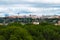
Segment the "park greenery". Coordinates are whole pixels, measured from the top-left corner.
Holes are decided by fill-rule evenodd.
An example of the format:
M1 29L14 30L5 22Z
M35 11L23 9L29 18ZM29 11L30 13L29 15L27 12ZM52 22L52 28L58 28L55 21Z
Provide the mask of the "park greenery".
M0 25L0 40L60 40L60 26L56 25L58 26L48 23L40 23L39 25L29 24L31 23L23 25L19 23L14 22L16 23L11 23L7 25Z

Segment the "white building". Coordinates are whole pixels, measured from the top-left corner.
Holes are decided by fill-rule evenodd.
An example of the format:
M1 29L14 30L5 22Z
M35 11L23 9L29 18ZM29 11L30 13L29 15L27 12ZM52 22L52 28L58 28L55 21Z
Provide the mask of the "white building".
M39 22L33 22L33 24L39 24Z

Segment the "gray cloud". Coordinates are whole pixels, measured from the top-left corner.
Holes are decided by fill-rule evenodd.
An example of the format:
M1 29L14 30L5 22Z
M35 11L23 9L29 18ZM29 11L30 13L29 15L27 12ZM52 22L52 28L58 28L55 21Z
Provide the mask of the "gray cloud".
M40 7L47 8L51 7L54 8L55 7L56 8L60 8L60 4L56 4L48 3L43 3L39 2L41 3L37 2L31 2L23 0L4 0L6 1L3 0L1 2L0 0L0 5L13 5L18 4L22 4L26 5L27 4L31 7L38 7L36 8Z
M0 6L2 6L3 5L3 7L5 8L6 6L9 11L9 12L6 9L7 13L11 13L12 14L11 12L14 12L13 14L16 13L17 11L16 11L18 9L19 12L22 14L25 13L25 14L29 14L29 13L36 13L36 14L39 13L39 14L52 14L53 13L54 14L54 13L59 13L60 9L57 9L56 10L54 8L60 8L60 4L44 3L44 2L30 2L26 0L26 1L25 0L6 0L5 1L3 0L2 1L0 0ZM20 6L17 6L19 4L19 5L24 5L23 7L24 7L24 8L22 8L23 10L19 11L21 8ZM38 10L37 12L36 10L39 8L43 8L43 10L41 9ZM13 10L14 7L17 7L17 8L14 9L14 11ZM49 8L53 8L51 10ZM11 8L11 10L8 9ZM29 9L29 10L26 10L26 9ZM45 9L48 9L48 10L45 10ZM40 10L42 10L41 13ZM27 4L28 6L26 6ZM18 7L20 7L19 9ZM30 11L32 9L32 11ZM12 6L12 5L14 5ZM8 8L8 7L10 7ZM26 7L26 9L25 8ZM35 8L37 8L35 9ZM44 9L44 8L46 8ZM32 7L32 8L31 8ZM31 8L31 9L30 9ZM34 9L33 8L34 8ZM5 11L5 10L4 10Z

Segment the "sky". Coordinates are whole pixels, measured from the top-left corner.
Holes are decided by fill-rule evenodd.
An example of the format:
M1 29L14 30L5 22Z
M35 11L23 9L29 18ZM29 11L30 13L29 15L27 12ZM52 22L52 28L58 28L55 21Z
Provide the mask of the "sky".
M11 16L15 15L19 15L16 13L20 13L20 15L31 15L29 14L34 15L39 15L37 16L46 15L60 15L60 0L0 0L0 17L4 17L6 15L10 16L13 15Z

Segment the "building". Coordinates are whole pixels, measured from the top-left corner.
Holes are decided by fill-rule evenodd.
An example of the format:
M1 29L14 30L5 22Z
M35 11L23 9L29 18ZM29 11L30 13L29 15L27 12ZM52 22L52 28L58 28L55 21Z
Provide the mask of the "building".
M33 22L33 24L39 24L39 22Z

